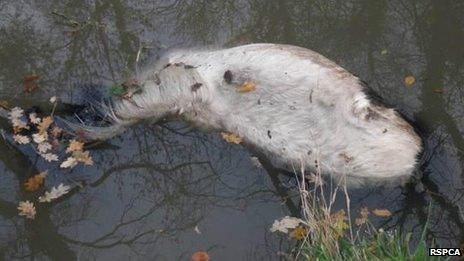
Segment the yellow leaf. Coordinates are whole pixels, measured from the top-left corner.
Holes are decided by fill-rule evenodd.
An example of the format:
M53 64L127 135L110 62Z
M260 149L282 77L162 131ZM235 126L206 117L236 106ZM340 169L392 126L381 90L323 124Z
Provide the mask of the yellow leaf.
M388 217L392 215L392 213L387 209L375 209L371 212L375 215L381 217Z
M47 172L46 171L39 174L35 175L31 177L24 183L25 189L27 191L35 191L42 185L47 174Z
M50 116L43 118L42 122L38 125L37 129L39 130L39 134L44 135L42 134L46 134L48 129L53 122L53 118Z
M84 151L78 150L76 151L74 151L72 155L78 162L82 162L86 165L93 165L93 161L88 151L82 152Z
M308 232L306 228L301 226L298 226L291 232L290 237L297 240L302 240L307 236Z
M221 132L222 138L228 142L230 143L239 144L243 142L243 139L239 136L235 134L231 133Z
M404 82L407 88L408 87L412 87L416 81L415 77L411 75L409 75L404 78Z
M84 146L84 143L76 140L71 140L69 145L66 151L68 153L78 151L82 151Z
M237 92L242 93L250 92L256 90L256 84L253 82L248 81L244 83L240 86L236 88Z

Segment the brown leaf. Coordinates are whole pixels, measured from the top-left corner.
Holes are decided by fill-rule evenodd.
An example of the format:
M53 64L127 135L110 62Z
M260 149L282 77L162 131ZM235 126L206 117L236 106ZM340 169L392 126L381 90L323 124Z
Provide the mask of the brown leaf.
M47 174L47 172L42 172L42 173L35 175L31 177L24 183L25 189L26 191L30 191L31 192L35 191L42 185Z
M69 153L77 151L82 151L84 146L84 143L76 140L71 140L69 145L67 149L66 150L67 153Z
M358 227L359 226L366 223L367 222L368 214L369 216L369 211L367 207L362 207L360 211L360 217L359 217L355 219L355 223Z
M191 261L210 261L210 258L207 252L201 251L197 251L199 252L195 252L191 257Z
M90 155L89 151L82 152L84 151L81 150L77 150L79 151L74 151L72 154L75 159L80 162L82 162L86 165L93 165L93 160Z
M248 81L244 83L241 86L237 87L236 91L240 93L244 93L249 92L256 90L256 84L254 82Z
M8 110L9 108L9 103L5 100L0 100L0 107Z
M375 209L371 212L375 215L381 217L388 217L392 215L392 213L387 209Z
M406 76L404 79L404 83L406 86L407 87L411 87L415 84L416 80L414 76L410 75Z
M38 88L37 82L36 82L40 77L37 75L34 74L30 75L26 75L24 78L24 82L23 80L24 86L24 90L29 93L32 92Z
M243 139L239 136L237 134L231 133L221 132L222 138L225 140L230 143L239 144L243 142Z
M62 129L56 126L52 128L51 132L51 136L55 138L60 138L63 131Z
M433 89L433 92L436 93L440 94L444 93L444 90L441 88L436 88L438 89Z
M53 118L50 116L43 118L42 122L37 126L38 131L39 129L39 134L46 134L48 129L53 122Z

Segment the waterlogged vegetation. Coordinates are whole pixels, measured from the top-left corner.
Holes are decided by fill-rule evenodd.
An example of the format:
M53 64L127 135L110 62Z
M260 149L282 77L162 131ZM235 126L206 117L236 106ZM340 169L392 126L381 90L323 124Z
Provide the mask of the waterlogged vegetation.
M458 247L464 243L463 196L464 143L463 84L464 34L463 5L458 1L297 1L125 1L113 0L91 1L5 1L0 2L0 106L3 110L0 129L0 259L87 260L418 260L428 260L427 251L429 246ZM54 115L69 115L68 103L80 103L83 90L102 90L126 100L139 89L138 84L130 81L130 76L159 57L167 47L218 45L234 45L249 42L270 42L294 44L316 50L359 76L388 103L396 107L419 128L426 147L417 171L418 182L404 187L349 189L325 181L316 173L307 173L305 182L297 175L274 168L266 158L243 146L242 138L232 133L204 133L180 122L144 123L103 144L86 144L57 128ZM236 88L244 95L258 88L252 81Z

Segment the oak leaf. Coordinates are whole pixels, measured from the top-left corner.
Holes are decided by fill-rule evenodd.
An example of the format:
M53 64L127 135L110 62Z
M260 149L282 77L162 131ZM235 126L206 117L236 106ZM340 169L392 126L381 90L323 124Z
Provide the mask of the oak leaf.
M243 142L243 139L239 136L237 134L231 133L221 132L222 138L225 140L230 143L239 144Z
M31 192L35 191L42 185L47 174L47 172L45 171L31 177L24 183L25 190L27 191L31 191Z

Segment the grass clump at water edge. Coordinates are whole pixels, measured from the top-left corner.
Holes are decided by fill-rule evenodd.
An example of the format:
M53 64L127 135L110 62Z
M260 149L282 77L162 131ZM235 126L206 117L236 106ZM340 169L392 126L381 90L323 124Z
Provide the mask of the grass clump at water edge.
M274 222L271 231L287 235L293 242L289 253L279 253L283 260L445 260L441 258L428 256L428 248L425 238L428 221L423 230L421 236L417 243L413 245L411 241L412 233L403 234L398 231L386 231L376 228L369 220L369 215L387 217L391 215L390 211L377 209L370 211L365 207L361 208L360 216L351 223L349 207L332 213L332 208L338 191L343 191L346 199L346 205L351 206L346 186L339 186L329 191L324 191L323 182L321 176L312 174L311 181L316 184L310 191L306 187L305 175L303 173L298 184L302 213L301 218L285 217ZM431 207L428 210L430 214Z

